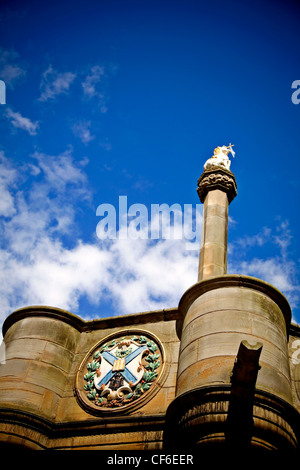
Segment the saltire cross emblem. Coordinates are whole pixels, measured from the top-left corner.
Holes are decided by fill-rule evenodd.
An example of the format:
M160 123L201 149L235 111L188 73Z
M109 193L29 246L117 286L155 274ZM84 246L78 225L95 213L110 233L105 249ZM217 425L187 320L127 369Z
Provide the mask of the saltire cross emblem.
M87 393L88 400L92 401L95 405L103 408L122 407L139 398L147 392L156 382L162 367L162 350L157 339L153 340L152 336L132 334L114 339L102 345L100 343L97 351L92 354L93 360L86 365L88 372L84 375L84 379L87 383L84 385L84 389Z
M96 387L99 388L103 385L107 385L115 373L118 372L122 375L129 385L132 382L134 385L139 379L138 374L135 375L132 370L127 367L131 362L143 353L143 351L148 350L148 347L144 345L139 347L123 359L120 359L110 352L106 351L102 353L102 360L104 359L108 363L112 366L112 367L101 380L97 383L95 382Z

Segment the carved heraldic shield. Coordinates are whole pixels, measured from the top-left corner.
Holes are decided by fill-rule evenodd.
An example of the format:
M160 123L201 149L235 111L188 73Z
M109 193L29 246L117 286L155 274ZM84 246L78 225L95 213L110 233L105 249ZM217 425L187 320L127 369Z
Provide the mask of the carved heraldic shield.
M162 347L157 339L150 334L141 334L137 333L116 336L99 344L90 354L90 361L84 366L85 370L84 379L84 390L89 403L100 410L121 408L139 400L149 391L154 388L160 375L163 364L163 360Z

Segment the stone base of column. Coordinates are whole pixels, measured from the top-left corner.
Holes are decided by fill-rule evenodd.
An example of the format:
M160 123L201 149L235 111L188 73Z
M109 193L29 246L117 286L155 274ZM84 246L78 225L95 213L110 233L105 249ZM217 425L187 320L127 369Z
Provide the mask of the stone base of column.
M217 386L203 387L180 396L172 402L168 409L166 419L166 425L164 433L164 449L168 451L181 449L181 451L212 450L220 451L222 449L229 450L233 447L237 450L233 442L228 440L227 435L229 423L229 412L231 396L231 390L229 386ZM239 450L249 450L253 451L272 450L291 452L299 449L299 413L288 403L269 393L257 389L253 401L253 420L251 430L250 442L242 449L239 441Z

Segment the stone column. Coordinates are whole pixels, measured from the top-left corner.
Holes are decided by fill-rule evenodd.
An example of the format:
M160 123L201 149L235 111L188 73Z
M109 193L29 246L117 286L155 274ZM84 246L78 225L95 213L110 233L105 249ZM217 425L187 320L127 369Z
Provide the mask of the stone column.
M262 280L247 276L226 274L228 207L237 193L235 177L229 170L219 166L212 166L202 174L198 182L198 194L204 205L204 212L199 267L199 280L183 294L178 307L180 317L177 323L177 331L180 342L176 388L176 395L167 410L164 443L164 449L218 449L222 446L239 448L241 445L255 449L294 450L299 446L300 437L298 412L293 407L287 340L291 315L291 309L285 297L275 288ZM254 365L252 355L259 346L262 352ZM241 345L247 345L248 350L241 362Z
M198 282L212 277L226 274L227 270L227 241L228 219L228 206L237 194L237 188L235 178L232 172L222 167L215 167L212 169L204 171L198 181L198 186L197 190L200 200L204 205L201 244L200 249Z

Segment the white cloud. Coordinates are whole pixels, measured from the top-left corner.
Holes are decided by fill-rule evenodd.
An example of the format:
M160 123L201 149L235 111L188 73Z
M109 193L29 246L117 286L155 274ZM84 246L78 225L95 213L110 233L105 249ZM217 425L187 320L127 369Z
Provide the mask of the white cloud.
M76 77L76 74L71 72L59 73L50 65L47 70L43 73L40 87L42 91L39 100L42 101L46 101L50 99L55 99L59 95L68 93L71 85Z
M105 86L104 85L104 81L106 77L105 70L103 66L96 65L91 68L89 73L82 82L82 86L84 95L87 99L96 98L100 107L101 113L107 113L107 107L106 103L107 99L106 94L104 91Z
M72 126L72 130L75 136L79 138L84 144L88 144L89 142L95 138L95 136L91 134L90 129L91 123L90 121L86 122L81 121L77 123L76 123Z
M106 254L97 249L97 247L87 244L78 243L74 249L68 249L63 247L62 243L52 237L44 236L35 245L31 253L30 260L23 259L17 263L18 273L18 277L16 289L22 296L23 303L29 304L43 304L56 306L76 310L78 306L78 300L81 295L86 295L92 300L97 300L101 292L101 283L99 280L106 274L105 270Z
M103 299L109 300L115 307L116 313L121 314L151 309L176 306L181 295L188 286L196 282L198 251L186 251L184 240L124 240L120 239L101 241L94 236L91 242L75 241L66 243L64 236L71 237L74 232L76 209L84 197L88 199L90 195L86 176L81 165L74 162L70 151L57 156L34 154L35 163L30 188L26 192L22 190L22 185L18 188L10 188L12 203L10 217L1 221L0 274L0 312L5 316L15 309L25 305L48 304L77 312L80 299L83 295L93 304L97 305ZM26 169L22 168L10 175L12 182ZM10 172L10 166L6 159L6 169Z
M293 260L287 261L279 256L273 258L263 259L255 258L251 260L240 262L242 263L231 264L230 268L234 271L242 274L256 277L269 283L278 289L287 297L292 309L298 307L300 298L300 286L297 280L296 264Z
M26 72L25 69L20 66L16 61L18 60L19 56L15 51L11 50L6 50L0 47L0 79L4 80L7 86L13 89L19 79L25 76Z
M82 86L84 94L90 98L96 96L102 97L102 95L97 89L96 91L96 86L101 82L102 78L104 75L104 67L97 65L92 67L90 72L82 83Z
M20 67L16 65L6 64L1 67L0 72L0 76L2 80L6 83L6 85L13 87L14 84L16 80L25 75L25 71Z
M12 166L4 155L4 152L0 151L0 192L1 196L0 201L0 216L9 217L15 214L16 210L15 208L14 199L11 193L11 189L14 188L17 180L17 172Z
M198 255L196 251L190 252L186 251L184 240L161 240L154 242L150 240L136 240L128 239L124 240L116 239L109 247L111 265L109 269L109 288L117 307L124 313L142 311L177 306L179 299L186 289L197 281L197 271Z
M243 237L237 240L235 240L234 245L229 244L229 252L232 252L233 248L235 251L238 247L239 250L246 250L255 247L260 247L264 245L269 242L270 242L271 233L271 229L267 227L263 227L261 231L259 233L252 235L246 235Z
M39 152L35 152L32 156L37 162L39 170L42 171L44 178L42 184L39 184L39 188L43 188L47 191L50 186L52 190L54 189L61 194L66 193L67 185L70 185L76 189L77 195L79 191L81 196L86 196L90 193L87 190L87 178L86 174L83 170L83 168L88 162L88 160L82 160L76 166L72 157L72 150L68 150L57 156L52 156Z
M280 249L283 257L287 256L287 251L293 237L292 236L289 227L289 222L285 220L286 221L279 221L276 230L277 235L274 236L274 241L277 246L279 246Z
M264 226L261 232L252 236L246 236L230 244L230 255L228 261L228 271L256 277L265 281L271 284L282 292L287 298L292 308L298 308L300 297L300 286L298 280L299 274L297 264L290 254L288 249L293 238L290 231L288 221L278 221L274 230ZM249 252L254 246L256 250L255 256L251 256ZM265 249L259 258L257 255L261 246ZM264 254L268 251L269 255Z
M35 247L41 239L49 237L55 241L57 236L62 236L69 233L73 226L76 212L76 205L77 201L90 201L90 194L87 184L86 174L82 169L82 165L74 162L71 153L67 151L60 155L54 156L39 153L35 153L33 157L36 162L35 168L39 169L31 177L29 190L23 191L21 184L16 188L9 188L13 206L10 218L2 221L3 240L8 244L11 254L25 258L32 255ZM30 174L27 165L16 171L15 178L24 179ZM6 168L10 167L6 161Z
M31 135L36 135L39 125L38 121L33 122L28 118L23 116L18 112L13 112L11 108L7 108L6 115L14 127L22 129L26 131Z

